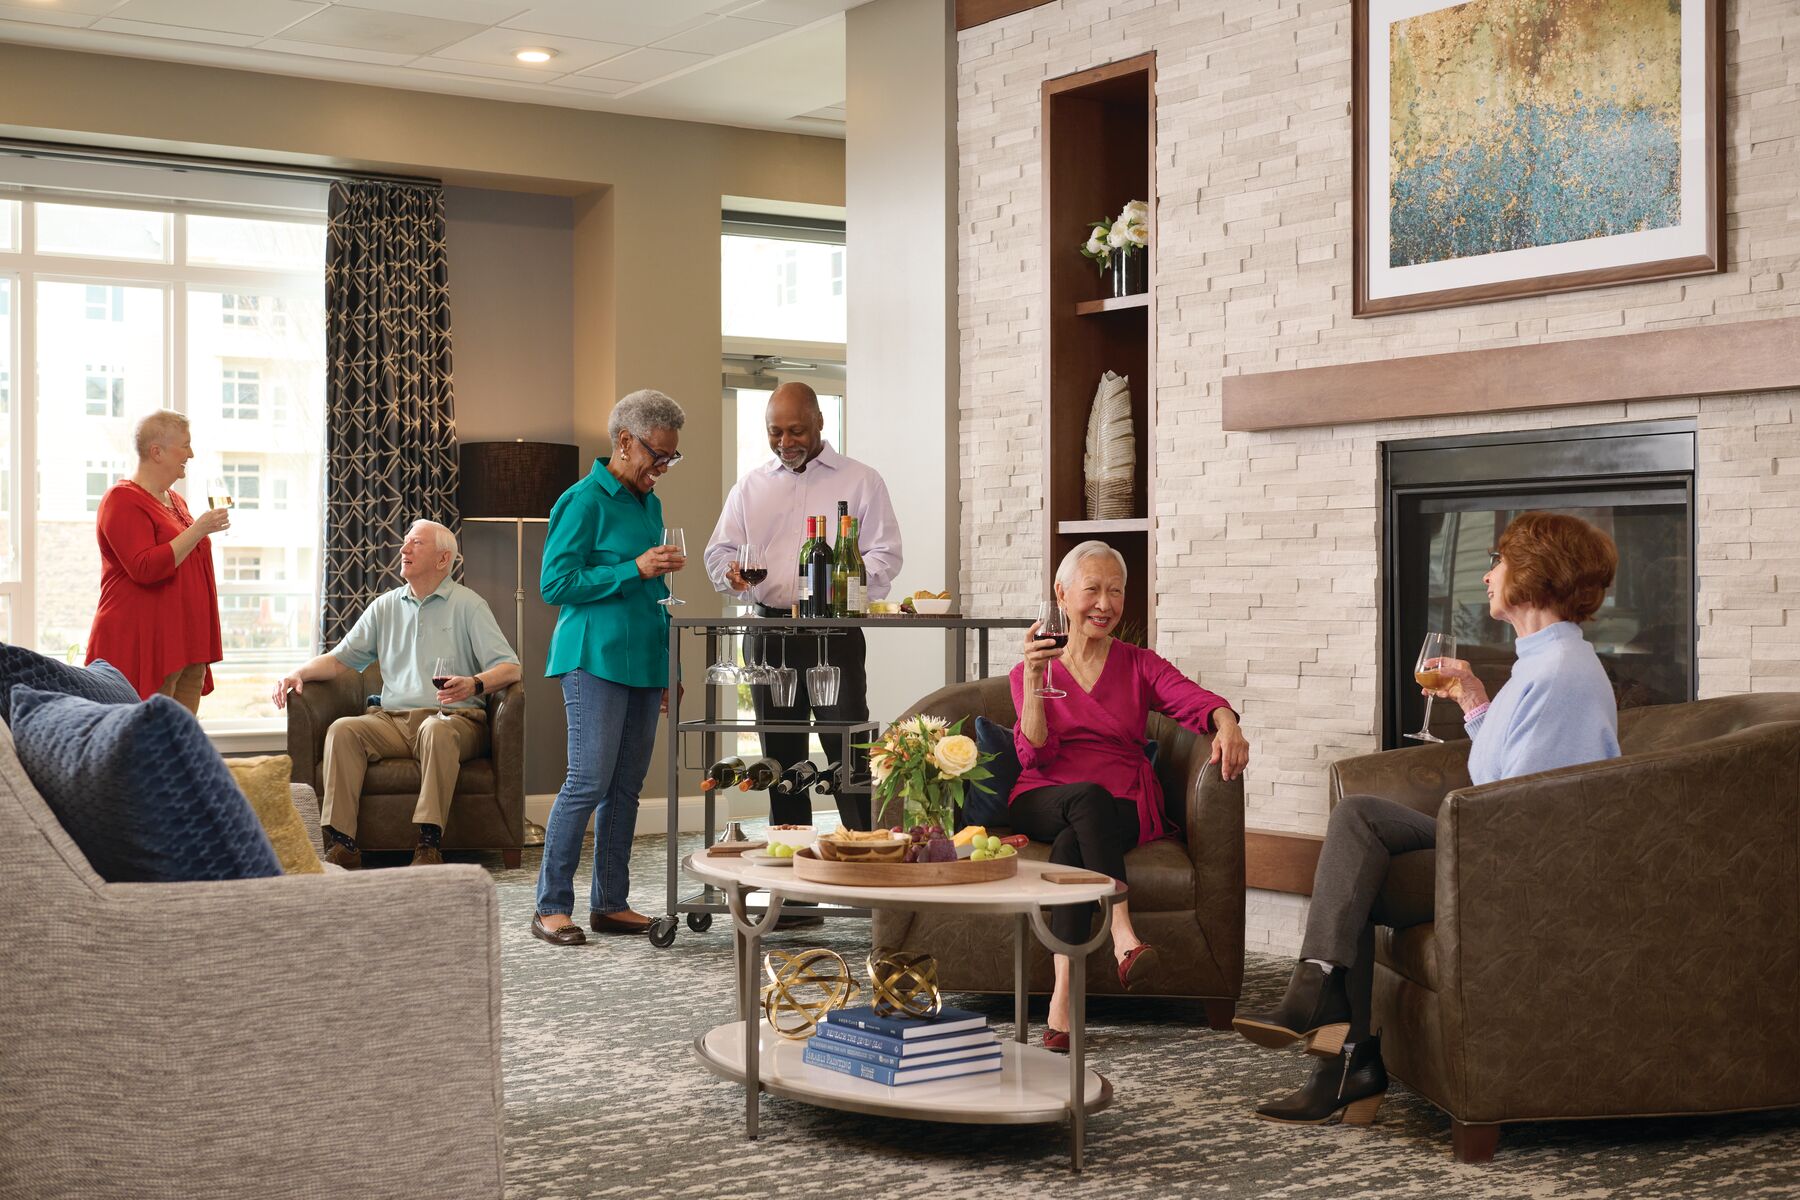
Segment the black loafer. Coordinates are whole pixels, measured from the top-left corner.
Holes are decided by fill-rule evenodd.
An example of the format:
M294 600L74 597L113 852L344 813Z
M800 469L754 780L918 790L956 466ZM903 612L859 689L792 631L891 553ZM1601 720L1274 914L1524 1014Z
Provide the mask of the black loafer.
M629 909L613 913L598 913L590 912L590 927L597 933L621 935L643 935L647 933L652 923L651 918Z
M580 926L573 923L552 930L543 924L541 914L534 914L530 926L531 934L541 940L558 946L576 946L586 944L586 936Z

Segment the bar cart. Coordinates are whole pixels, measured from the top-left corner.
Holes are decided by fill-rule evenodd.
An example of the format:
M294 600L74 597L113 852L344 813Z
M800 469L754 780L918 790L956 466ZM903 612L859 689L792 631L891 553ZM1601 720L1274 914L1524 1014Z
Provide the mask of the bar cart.
M680 687L671 687L666 727L667 819L666 912L652 923L649 933L651 943L661 949L672 945L683 916L692 932L703 933L711 926L713 915L730 913L725 894L710 883L687 897L680 896L681 858L679 850L679 780L681 738L684 734L699 736L702 762L718 758L719 738L743 733L812 732L828 747L834 739L841 750L839 762L850 762L849 744L874 740L883 722L763 722L720 716L717 688L705 685L701 717L683 720ZM678 680L683 633L704 635L707 662L719 657L719 638L754 633L791 637L829 637L847 630L933 629L951 632L955 665L953 682L966 682L970 632L975 633L977 678L989 673L989 633L998 629L1024 629L1032 623L1029 619L912 615L847 618L790 618L757 616L675 617L669 623L669 679ZM718 835L719 819L714 792L704 796L704 841L710 845ZM867 909L822 905L815 912L826 917L867 917ZM866 777L845 780L843 790L868 793L871 781Z

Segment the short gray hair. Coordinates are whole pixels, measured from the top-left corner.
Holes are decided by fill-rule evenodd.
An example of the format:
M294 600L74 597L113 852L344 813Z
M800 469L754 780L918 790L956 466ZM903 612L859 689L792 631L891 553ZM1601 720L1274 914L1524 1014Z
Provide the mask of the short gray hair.
M663 392L652 389L640 389L629 394L620 400L613 410L608 423L608 439L615 443L621 431L629 432L641 442L654 430L680 431L685 421L685 412L675 401Z
M458 541L454 533L441 523L427 519L418 519L408 529L409 536L413 531L423 528L431 531L436 550L441 553L447 551L451 553L453 565L460 557L460 553Z
M134 433L135 448L139 459L144 459L155 445L169 445L168 439L173 435L185 435L189 433L191 423L186 415L167 409L160 409L147 415L137 423Z
M1116 564L1124 581L1128 581L1128 570L1124 557L1114 548L1101 540L1088 540L1078 544L1067 553L1061 561L1055 573L1055 582L1066 589L1070 586L1082 561L1095 557L1109 558Z

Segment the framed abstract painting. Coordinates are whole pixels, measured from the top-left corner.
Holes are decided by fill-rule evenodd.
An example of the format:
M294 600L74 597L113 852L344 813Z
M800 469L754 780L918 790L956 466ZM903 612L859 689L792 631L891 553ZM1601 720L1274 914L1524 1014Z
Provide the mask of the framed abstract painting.
M1723 0L1353 0L1355 316L1368 316L1721 271L1723 262Z

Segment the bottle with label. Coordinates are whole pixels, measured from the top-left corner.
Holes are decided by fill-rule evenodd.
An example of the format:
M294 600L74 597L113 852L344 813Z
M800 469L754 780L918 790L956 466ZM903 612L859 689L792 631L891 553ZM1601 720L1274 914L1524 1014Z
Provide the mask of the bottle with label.
M840 515L834 549L833 586L833 616L842 618L852 615L849 606L850 568L850 527L852 519L846 515Z
M782 796L798 794L805 791L819 775L819 769L809 758L788 768L771 789L772 794Z
M867 568L860 551L860 524L856 518L846 518L848 529L846 540L848 561L845 568L846 582L846 611L849 616L858 617L868 616L867 579Z
M833 574L835 566L835 557L821 517L817 536L811 541L807 563L806 600L801 615L817 618L830 618L834 611Z
M766 757L759 757L750 761L745 768L737 785L741 791L764 790L781 778L782 770L780 764L774 760Z
M700 785L703 792L726 789L738 784L744 776L746 765L740 757L732 756L717 761L708 768Z
M833 763L819 770L812 783L814 793L823 796L835 795L841 790L843 783L843 776L841 764Z
M818 535L817 519L809 515L806 519L806 531L801 544L798 561L798 574L796 599L792 607L791 615L795 617L810 615L810 600L808 566L811 549Z

